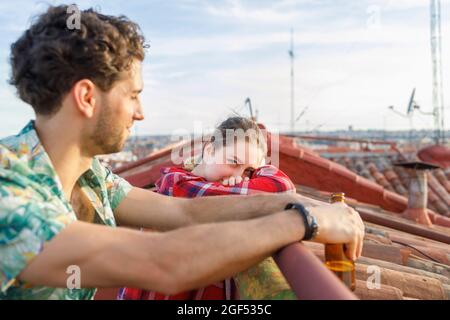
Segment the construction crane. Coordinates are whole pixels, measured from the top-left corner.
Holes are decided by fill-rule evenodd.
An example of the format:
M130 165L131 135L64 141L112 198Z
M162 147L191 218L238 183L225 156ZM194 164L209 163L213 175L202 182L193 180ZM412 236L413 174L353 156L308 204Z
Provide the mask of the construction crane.
M445 144L444 108L443 89L442 79L441 42L440 0L430 0L430 32L431 48L432 70L432 102L434 119L435 133L435 139L437 144Z

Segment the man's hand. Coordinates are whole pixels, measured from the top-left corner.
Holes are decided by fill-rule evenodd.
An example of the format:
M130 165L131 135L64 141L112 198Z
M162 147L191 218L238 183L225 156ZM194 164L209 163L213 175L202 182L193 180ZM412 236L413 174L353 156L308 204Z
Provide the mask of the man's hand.
M298 202L304 205L316 219L319 227L318 233L312 241L328 244L339 243L345 244L347 258L354 260L361 256L365 228L362 220L357 211L350 207L344 203L338 203L330 204L326 202L317 200L297 194L291 194L292 202Z
M329 204L321 203L323 205L311 207L309 209L311 213L316 219L319 227L317 236L312 241L318 242L326 244L341 243L345 244L347 257L354 260L361 256L364 234L364 225L362 220L357 211L350 207L344 203L339 203Z

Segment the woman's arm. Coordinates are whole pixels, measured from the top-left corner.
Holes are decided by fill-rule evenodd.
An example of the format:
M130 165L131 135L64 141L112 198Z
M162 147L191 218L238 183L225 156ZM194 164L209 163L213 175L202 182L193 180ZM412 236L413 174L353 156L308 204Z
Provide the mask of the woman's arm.
M278 168L272 165L265 165L258 168L251 173L248 181L244 180L240 183L230 187L233 188L241 186L249 189L249 194L255 191L276 193L283 192L295 192L296 190L294 183L291 180L285 173Z
M274 193L287 192L295 192L295 186L286 174L274 166L269 165L258 168L254 171L249 180L246 180L232 186L226 185L219 182L210 182L200 178L196 179L189 175L184 175L178 172L174 174L169 174L164 177L161 182L161 186L165 192L170 187L172 190L172 196L179 197L192 198L202 196L233 195L246 195L264 192ZM176 182L172 176L177 175Z

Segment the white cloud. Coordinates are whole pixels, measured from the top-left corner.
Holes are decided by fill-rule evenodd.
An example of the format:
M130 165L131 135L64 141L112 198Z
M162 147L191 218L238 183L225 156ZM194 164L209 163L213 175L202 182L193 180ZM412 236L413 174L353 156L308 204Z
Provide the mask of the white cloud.
M382 1L382 3L387 10L404 10L414 8L418 8L422 7L426 8L429 6L430 2L429 0L386 0ZM441 0L442 5L443 4L447 2L449 1L447 0Z
M298 18L299 12L295 10L293 11L280 11L269 7L269 8L248 7L238 0L229 0L219 4L213 4L209 2L205 3L207 12L212 15L224 18L232 18L244 22L248 22L250 21L263 23L282 22L284 23L292 21L296 18Z
M270 47L279 44L286 45L286 49L290 42L290 31L288 28L284 31L272 32L232 33L228 33L220 35L213 35L198 37L174 37L170 38L156 37L152 37L152 46L150 52L150 56L160 56L164 57L175 56L185 56L197 54L224 53L238 53ZM331 46L351 44L360 45L387 46L409 46L429 42L429 30L420 26L398 25L390 25L386 24L378 28L368 28L364 26L331 30L324 29L321 31L296 29L294 37L296 47L303 46ZM442 30L450 30L450 23L445 21L442 24Z
M203 6L192 0L183 0L182 7L190 9L191 20L206 18L201 30L192 28L189 32L165 33L162 25L160 33L150 30L144 32L158 33L152 40L148 57L144 65L145 90L142 97L146 118L138 127L138 133L168 133L177 128L192 128L194 120L214 125L230 114L230 108L242 107L245 97L251 97L253 104L260 112L260 119L272 128L287 129L289 120L290 89L288 49L290 37L289 30L292 25L295 30L296 52L296 98L297 114L306 106L311 107L298 124L299 128L310 128L323 125L322 129L346 128L351 123L356 129L389 127L408 129L409 122L386 109L389 104L403 111L412 88L417 86L417 102L428 112L431 107L431 75L427 0L390 0L345 2L345 7L334 1L309 1L282 0L264 4L258 1L250 2L239 1L203 2ZM0 109L1 117L12 119L0 127L0 135L15 133L31 115L31 108L18 101L11 93L4 93L0 85L0 95L5 102ZM446 41L450 26L443 15L442 20L444 77L445 93L450 87L449 68L450 47ZM371 5L379 6L381 10L381 23L379 28L366 28L367 13L365 8ZM431 117L417 117L413 125L431 128ZM401 15L404 9L419 10L413 15ZM442 1L443 14L448 6L449 1ZM184 28L182 17L173 17ZM210 25L214 26L214 32L207 32ZM168 13L155 11L154 14L163 15ZM445 123L450 123L449 111ZM134 14L123 9L125 15Z
M405 108L410 93L413 87L417 87L417 100L424 110L431 111L431 79L430 54L427 31L419 28L409 29L400 27L375 31L373 38L364 37L360 35L373 33L373 30L349 30L336 32L340 42L331 36L320 38L311 35L303 37L301 42L317 45L330 45L329 49L308 54L299 50L297 54L296 69L296 97L297 115L306 105L310 107L298 126L305 127L307 121L309 128L323 125L322 129L345 128L352 123L355 128L381 128L385 125L393 129L400 128L409 129L409 122L389 111L386 107L393 105L402 112ZM241 106L247 95L251 97L255 106L259 109L261 120L273 128L288 129L290 100L289 63L286 54L286 59L276 56L236 65L229 64L203 71L201 76L195 76L190 83L183 80L164 83L168 92L164 98L157 95L151 98L149 104L160 106L163 99L162 110L174 110L173 114L183 114L183 110L189 110L189 116L159 124L160 127L175 127L195 119L216 123L219 117L225 117L230 107ZM416 126L432 128L432 118L417 115L414 122ZM356 44L346 49L333 49L335 44L352 41ZM158 114L148 121L158 122ZM176 93L177 97L170 97L169 92ZM402 38L402 42L395 41L397 37ZM447 49L443 54L449 56ZM416 37L407 37L412 33Z
M205 54L213 52L233 52L235 53L252 50L273 44L280 43L288 43L290 34L281 32L272 32L274 33L245 35L236 34L232 34L202 37L179 37L167 39L163 38L153 38L152 41L151 55L164 56L164 57L173 56L183 56L197 54Z

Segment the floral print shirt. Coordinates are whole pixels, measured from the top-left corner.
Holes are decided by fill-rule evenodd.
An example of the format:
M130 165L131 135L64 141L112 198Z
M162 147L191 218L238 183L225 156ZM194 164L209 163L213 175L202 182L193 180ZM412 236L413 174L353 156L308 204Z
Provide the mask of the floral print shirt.
M40 253L45 243L49 241L71 222L76 221L77 217L70 203L63 194L62 186L49 157L41 143L34 127L34 122L30 121L17 135L0 140L0 299L71 299L75 300L84 299L92 299L95 293L96 288L83 288L79 289L57 288L41 286L33 286L15 279L34 257ZM125 197L132 187L128 182L114 174L94 157L90 168L78 179L78 185L81 191L91 203L95 211L95 217L93 222L113 227L116 225L113 211Z

